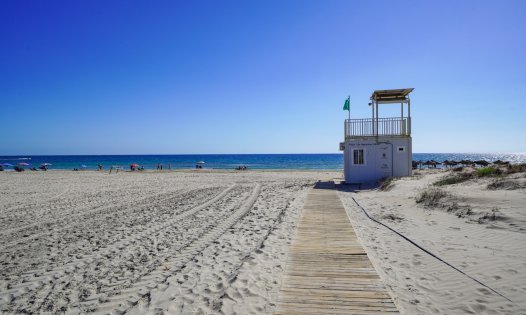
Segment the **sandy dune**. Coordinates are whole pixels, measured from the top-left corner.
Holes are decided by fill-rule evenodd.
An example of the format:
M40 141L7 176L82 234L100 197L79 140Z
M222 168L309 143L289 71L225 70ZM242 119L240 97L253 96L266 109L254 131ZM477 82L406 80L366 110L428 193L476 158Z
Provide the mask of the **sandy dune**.
M109 175L105 173L53 171L19 174L2 172L0 184L0 234L0 310L5 313L28 312L104 313L108 312L147 313L269 313L273 311L288 246L308 188L316 179L334 177L336 173L314 172L204 172L122 173Z
M446 175L442 171L424 171L422 175L397 180L389 191L380 191L376 189L351 192L349 187L341 187L340 196L346 207L351 220L373 263L391 292L396 304L402 313L413 314L526 314L526 192L524 188L511 190L493 190L486 188L494 179L478 179L439 188L449 193L434 206L426 207L416 203L415 198L421 192L431 188L431 184ZM390 226L448 262L507 297L511 302L491 291L432 257L384 227L368 219L350 197L355 198L369 213L372 217ZM514 174L515 182L524 183L524 174Z

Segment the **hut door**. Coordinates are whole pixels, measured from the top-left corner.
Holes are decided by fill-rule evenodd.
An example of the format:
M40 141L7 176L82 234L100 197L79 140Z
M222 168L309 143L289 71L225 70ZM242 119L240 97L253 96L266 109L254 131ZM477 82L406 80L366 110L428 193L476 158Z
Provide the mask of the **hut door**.
M393 173L392 172L392 154L391 149L389 145L381 144L378 151L380 156L379 157L379 165L380 171L381 173L382 171L384 179L386 177L391 177Z

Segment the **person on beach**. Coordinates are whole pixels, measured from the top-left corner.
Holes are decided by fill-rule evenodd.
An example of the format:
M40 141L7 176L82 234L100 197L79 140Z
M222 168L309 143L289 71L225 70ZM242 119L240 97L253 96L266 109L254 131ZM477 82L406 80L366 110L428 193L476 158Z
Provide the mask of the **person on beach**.
M102 171L103 167L101 164L98 164L98 171Z

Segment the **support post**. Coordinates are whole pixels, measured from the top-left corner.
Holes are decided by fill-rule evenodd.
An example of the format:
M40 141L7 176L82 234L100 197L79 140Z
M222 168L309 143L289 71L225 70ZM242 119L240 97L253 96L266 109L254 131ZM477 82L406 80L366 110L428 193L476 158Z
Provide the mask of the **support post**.
M375 127L376 131L376 136L378 136L378 116L379 118L378 111L378 104L375 98L376 112L376 118L375 122L376 128Z
M372 112L371 127L372 135L374 135L374 119L375 115L374 110L374 99L371 103Z
M408 108L408 134L410 137L411 133L411 122L410 105L410 99L408 96L407 100Z
M403 120L404 118L403 104L405 103L401 102L401 108L400 106L401 110L401 119L400 124L401 122L400 128L402 136L403 134L404 136L406 132L405 127L406 127Z

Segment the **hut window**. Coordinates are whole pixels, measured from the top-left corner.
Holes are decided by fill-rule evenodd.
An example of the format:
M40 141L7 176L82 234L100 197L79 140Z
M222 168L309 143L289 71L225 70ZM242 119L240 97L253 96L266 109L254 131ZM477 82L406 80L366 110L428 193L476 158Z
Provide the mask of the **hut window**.
M403 146L398 146L397 149L398 152L404 152L405 151L405 147Z
M356 165L363 165L365 164L364 149L353 149L353 164Z

